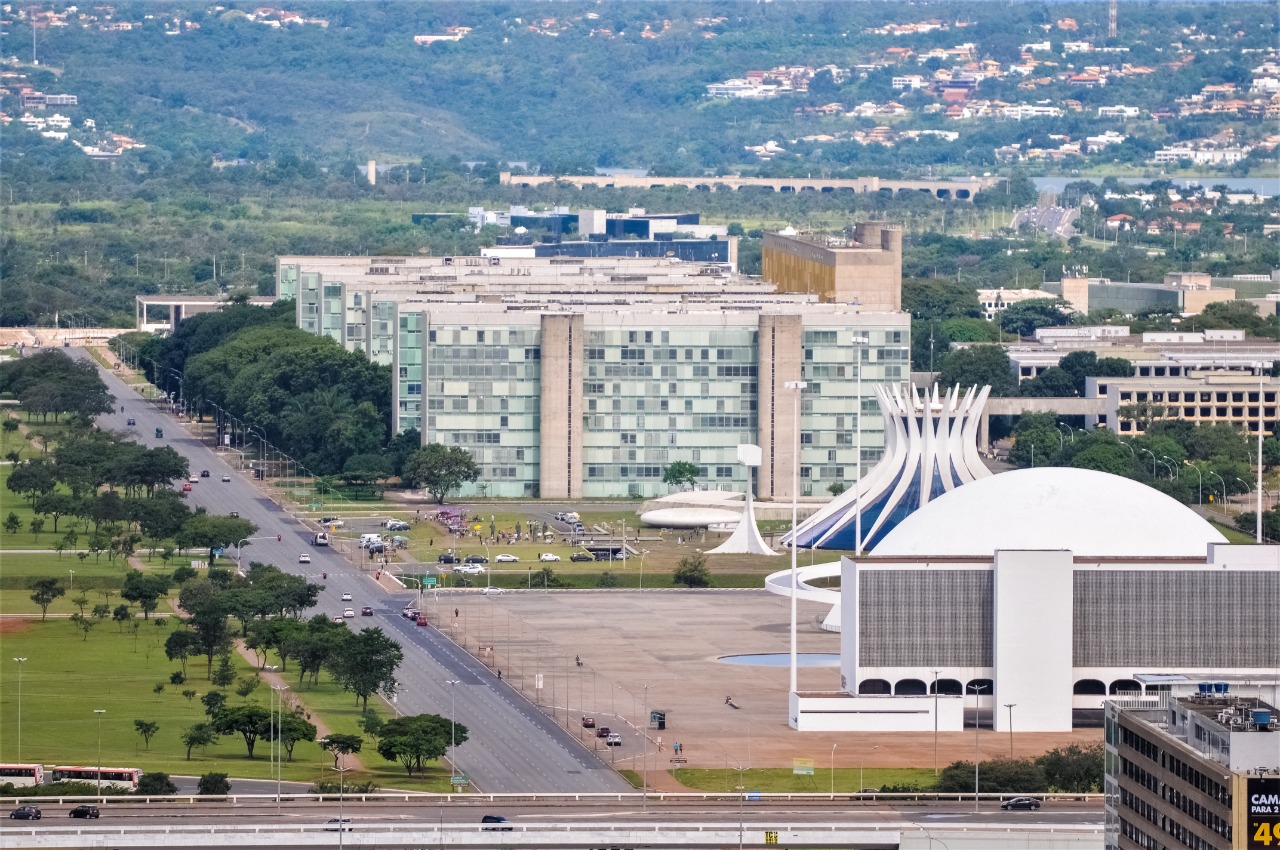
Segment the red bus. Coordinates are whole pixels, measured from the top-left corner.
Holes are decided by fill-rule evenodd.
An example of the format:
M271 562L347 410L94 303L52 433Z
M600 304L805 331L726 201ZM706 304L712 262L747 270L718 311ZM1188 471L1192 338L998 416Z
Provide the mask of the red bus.
M101 782L105 784L126 788L132 791L137 789L142 771L136 768L126 768L71 766L55 766L52 770L52 781L56 782L61 781Z
M44 784L44 769L42 764L0 764L0 784L11 783L15 786L22 787Z

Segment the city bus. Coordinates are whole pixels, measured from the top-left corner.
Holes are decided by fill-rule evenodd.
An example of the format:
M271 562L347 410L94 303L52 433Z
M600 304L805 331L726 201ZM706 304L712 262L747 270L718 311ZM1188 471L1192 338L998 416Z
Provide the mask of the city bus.
M100 778L102 783L124 788L133 791L137 789L142 771L136 768L122 768L102 767L100 771ZM75 766L55 766L52 770L52 782L62 781L99 782L99 768L95 767Z
M0 764L0 785L9 783L19 787L39 785L44 784L44 769L42 764Z

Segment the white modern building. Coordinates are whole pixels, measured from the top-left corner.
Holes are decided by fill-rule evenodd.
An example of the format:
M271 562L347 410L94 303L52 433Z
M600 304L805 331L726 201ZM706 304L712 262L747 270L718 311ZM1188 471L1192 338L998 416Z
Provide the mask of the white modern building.
M1108 694L1144 692L1143 678L1165 674L1201 679L1272 672L1280 663L1280 629L1275 628L1275 611L1280 609L1280 547L1229 545L1221 533L1190 509L1145 485L1099 471L1042 467L981 478L940 496L903 520L866 557L841 560L841 691L791 694L789 724L799 730L959 731L967 711L989 716L995 730L1069 731L1078 711L1098 712Z

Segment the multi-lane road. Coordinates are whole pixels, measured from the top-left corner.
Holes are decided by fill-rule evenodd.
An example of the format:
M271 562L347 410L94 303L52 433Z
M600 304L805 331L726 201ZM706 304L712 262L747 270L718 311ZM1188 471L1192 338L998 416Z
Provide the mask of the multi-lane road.
M99 369L109 390L119 400L114 412L97 418L101 428L127 433L130 438L152 447L168 445L188 459L193 476L207 469L210 477L198 479L187 496L189 503L220 515L234 511L260 528L243 550L243 559L270 563L323 584L316 611L336 616L348 607L372 606L375 616L347 620L352 628L377 626L402 644L406 657L397 675L400 685L395 708L403 714L431 713L450 716L456 703L457 720L468 727L470 737L453 755L456 769L470 778L473 789L494 793L536 790L546 792L603 792L628 790L631 786L563 729L434 628L419 628L399 615L409 597L388 595L367 572L363 574L332 548L311 546L314 530L265 496L255 483L194 436L186 426L154 403L144 400L110 370ZM311 556L311 564L297 563L302 552ZM341 601L342 593L351 593L352 602ZM155 437L157 427L164 429L164 438Z

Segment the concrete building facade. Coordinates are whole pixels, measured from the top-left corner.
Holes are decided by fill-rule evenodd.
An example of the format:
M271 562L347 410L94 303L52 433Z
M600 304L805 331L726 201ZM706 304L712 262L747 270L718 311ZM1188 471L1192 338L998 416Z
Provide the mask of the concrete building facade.
M396 430L418 429L424 441L468 448L482 469L480 481L462 494L553 498L644 497L666 494L661 470L677 459L696 464L705 484L743 489L748 472L735 460L739 444L758 444L764 449L755 492L759 499L791 498L793 443L800 440L800 495L820 495L835 482L846 486L883 453L884 433L874 386L909 377L909 316L774 292L774 287L731 274L720 266L699 266L663 258L528 258L349 258L285 257L278 262L279 296L296 298L297 325L391 367ZM803 379L810 384L800 401L800 429L794 430L794 397L784 382ZM854 338L864 336L861 405L856 397ZM849 435L858 409L864 418L861 460Z
M868 310L881 311L901 311L902 231L884 224L867 222L855 225L852 239L815 239L779 234L765 234L762 250L762 278L776 286L780 292L816 295L821 301L857 304Z

